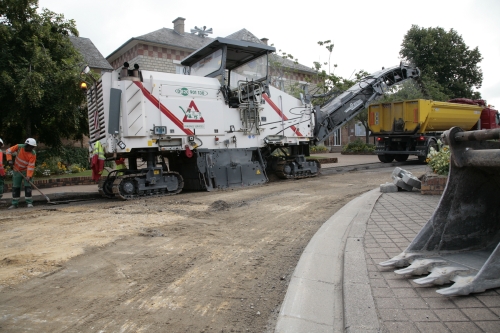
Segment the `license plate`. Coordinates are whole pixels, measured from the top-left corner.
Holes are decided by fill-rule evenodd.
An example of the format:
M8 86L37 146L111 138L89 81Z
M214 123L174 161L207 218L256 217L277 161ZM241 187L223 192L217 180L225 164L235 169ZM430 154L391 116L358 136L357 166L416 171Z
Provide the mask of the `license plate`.
M160 174L160 170L154 170L154 175L156 175Z

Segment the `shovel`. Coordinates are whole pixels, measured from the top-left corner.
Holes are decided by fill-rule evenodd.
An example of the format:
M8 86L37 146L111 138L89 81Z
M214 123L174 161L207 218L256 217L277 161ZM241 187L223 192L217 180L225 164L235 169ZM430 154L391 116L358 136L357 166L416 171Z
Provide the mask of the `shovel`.
M13 170L16 172L17 172L41 194L44 196L47 201L48 204L52 204L54 205L59 204L63 204L68 203L68 201L64 202L51 202L49 198L37 187L34 184L34 183L29 180L23 173L19 171L13 166Z

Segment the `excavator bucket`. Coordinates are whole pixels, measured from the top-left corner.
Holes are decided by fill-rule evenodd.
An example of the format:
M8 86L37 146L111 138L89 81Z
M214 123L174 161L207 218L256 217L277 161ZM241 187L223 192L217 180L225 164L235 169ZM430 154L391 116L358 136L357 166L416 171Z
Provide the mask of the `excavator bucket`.
M498 196L500 191L500 141L500 129L471 131L465 132L456 126L442 134L444 141L449 145L451 153L450 171L447 184L437 208L429 220L404 252L393 258L379 264L386 267L402 267L394 272L403 275L429 275L414 280L415 283L423 285L440 285L453 283L445 288L436 290L439 294L450 296L465 295L482 292L487 289L500 287L500 200Z

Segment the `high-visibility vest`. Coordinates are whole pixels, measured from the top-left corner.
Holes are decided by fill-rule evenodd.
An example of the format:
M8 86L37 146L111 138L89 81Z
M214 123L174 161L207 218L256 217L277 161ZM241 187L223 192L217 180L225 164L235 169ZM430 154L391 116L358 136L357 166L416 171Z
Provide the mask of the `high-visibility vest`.
M100 141L96 141L93 148L93 153L91 161L92 177L93 181L98 181L104 169L105 156L103 147Z
M119 170L126 169L125 160L124 158L120 158L120 159L115 160L116 168L114 169ZM118 172L117 174L118 176L123 175L123 172Z
M100 141L96 141L94 145L93 154L93 155L97 155L99 160L105 160L104 150L102 145Z
M7 160L10 161L12 160L12 153L18 152L16 157L14 166L14 170L21 172L26 171L26 176L32 178L34 173L36 158L36 153L33 149L30 153L24 150L25 144L18 144L7 149L6 154Z

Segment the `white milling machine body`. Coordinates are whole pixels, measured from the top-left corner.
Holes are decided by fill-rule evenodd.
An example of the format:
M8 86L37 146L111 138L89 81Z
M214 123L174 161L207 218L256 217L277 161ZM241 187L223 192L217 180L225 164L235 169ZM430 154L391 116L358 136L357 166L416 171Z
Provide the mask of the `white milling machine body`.
M310 145L321 142L358 113L371 101L383 93L383 88L419 74L418 70L403 65L375 73L341 95L331 99L321 108L313 108L307 97L300 100L269 85L268 58L275 48L266 45L222 38L218 38L191 54L180 63L187 68L185 75L140 70L137 64L131 70L126 62L122 69L107 73L87 92L89 116L90 140L92 145L100 140L107 160L128 159L128 169L114 171L100 180L99 191L103 196L127 199L147 195L178 194L182 189L207 190L263 184L268 181L267 172L274 172L278 177L292 179L317 176L321 166L317 160L307 160Z
M211 190L215 188L223 188L261 184L267 181L266 171L267 161L275 147L295 146L302 155L307 154L314 126L311 106L281 91L269 86L268 77L268 55L275 48L264 45L218 38L205 47L196 51L182 62L188 66L190 75L184 75L155 72L127 68L104 74L95 87L88 92L89 120L91 143L101 142L107 159L128 158L128 168L111 174L100 181L100 192L106 196L117 196L126 199L142 195L179 193L182 188ZM304 159L302 176L318 174L319 164L314 161L308 162Z

